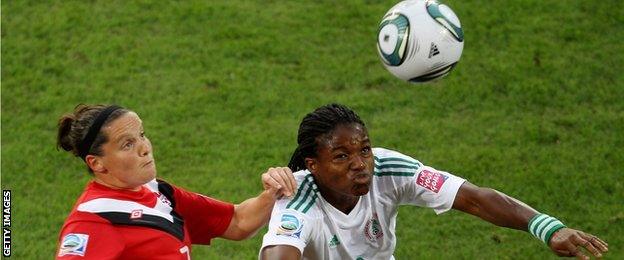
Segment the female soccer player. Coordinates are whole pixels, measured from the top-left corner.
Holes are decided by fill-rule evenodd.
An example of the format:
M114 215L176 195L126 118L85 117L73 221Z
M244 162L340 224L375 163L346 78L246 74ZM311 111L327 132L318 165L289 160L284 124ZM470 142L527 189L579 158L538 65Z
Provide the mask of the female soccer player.
M78 105L72 113L64 115L59 121L58 144L61 148L74 154L85 162L93 178L79 198L61 230L56 259L190 259L191 244L209 244L212 238L219 237L234 240L241 240L251 236L268 221L273 204L278 197L291 195L296 185L289 168L271 168L261 176L264 190L259 196L235 205L190 192L156 178L156 166L150 141L145 134L141 120L136 113L118 106L92 105Z
M268 231L264 237L260 255L262 259L355 259L392 259L396 243L395 229L398 206L406 204L431 208L438 214L455 209L474 215L499 226L528 231L549 246L554 253L561 256L576 256L580 258L589 258L578 249L583 247L596 257L607 251L607 244L595 236L584 232L568 228L556 218L538 212L520 201L492 189L478 187L455 175L426 166L411 157L384 148L373 148L365 125L355 112L342 105L332 104L317 109L304 117L299 128L296 148L289 163L298 184L298 191L293 198L278 200L273 210Z

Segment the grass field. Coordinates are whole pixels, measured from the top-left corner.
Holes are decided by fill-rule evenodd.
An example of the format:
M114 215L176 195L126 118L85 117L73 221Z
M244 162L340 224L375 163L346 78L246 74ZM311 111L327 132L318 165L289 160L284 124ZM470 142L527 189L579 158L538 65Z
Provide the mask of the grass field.
M89 177L80 160L55 149L56 119L79 103L117 103L139 112L153 144L160 177L180 186L227 201L239 202L261 192L260 175L267 167L286 164L295 145L298 123L308 111L332 101L353 107L367 123L373 145L399 150L429 165L461 176L478 185L496 188L564 221L567 225L596 234L611 244L606 259L624 259L624 73L624 2L617 0L593 1L499 1L446 1L461 19L466 39L462 60L447 78L433 84L413 85L394 78L382 66L375 49L377 24L395 1L131 1L2 1L1 164L2 188L13 190L12 254L15 259L49 259L54 257L58 231ZM546 247L527 233L502 229L456 211L437 216L430 210L406 206L400 210L397 227L398 239L396 259L540 259L555 258ZM194 259L255 259L262 239L260 235L241 243L216 239L211 246L194 246Z

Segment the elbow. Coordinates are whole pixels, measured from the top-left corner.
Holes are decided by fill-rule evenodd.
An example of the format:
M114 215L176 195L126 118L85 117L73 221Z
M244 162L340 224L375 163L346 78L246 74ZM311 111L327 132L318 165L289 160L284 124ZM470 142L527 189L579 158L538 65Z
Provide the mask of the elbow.
M453 208L460 210L464 212L479 216L484 210L485 205L487 202L492 200L492 198L498 195L497 191L490 188L485 188L476 186L470 183L465 182L461 187L456 198L454 203Z
M227 237L228 240L237 241L241 241L246 239L248 237L245 234L236 232L238 233L236 233L232 234Z
M235 237L230 237L229 240L234 241L241 241L246 239L250 237L247 236L233 236Z
M479 187L475 193L472 201L473 207L475 207L477 211L481 212L485 211L489 211L490 204L494 202L499 201L504 197L501 193L491 188Z
M228 233L227 238L227 239L236 241L240 241L245 240L252 237L257 233L257 229L252 229L248 226L245 225L244 222L237 221L231 228Z
M251 238L255 236L257 232L256 230L251 231L243 230L239 230L239 232L235 232L237 233L233 235L230 240L236 241L240 241L245 240Z
M264 226L265 222L261 222L251 221L250 223L249 219L242 219L238 218L236 222L232 238L232 240L239 241L251 238L255 236L258 232L260 228Z
M235 216L235 217L230 224L228 228L222 236L224 238L230 240L239 241L247 239L252 237L256 235L261 226L256 225L247 223L240 219Z

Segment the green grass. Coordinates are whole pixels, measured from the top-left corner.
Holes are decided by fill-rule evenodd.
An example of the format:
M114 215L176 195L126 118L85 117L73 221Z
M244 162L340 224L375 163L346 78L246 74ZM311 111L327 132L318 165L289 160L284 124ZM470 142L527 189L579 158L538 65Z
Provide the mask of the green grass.
M367 123L374 145L400 150L434 167L458 174L478 185L496 188L564 221L570 226L594 233L610 243L609 259L624 259L624 179L621 172L624 167L624 54L624 4L620 1L447 1L461 19L466 38L463 56L457 68L446 78L433 84L412 85L393 78L382 66L375 49L376 27L382 16L395 2L391 1L71 1L2 1L2 140L1 159L2 187L13 191L13 256L17 259L45 259L53 257L60 227L89 178L81 161L55 149L56 119L79 103L118 103L139 112L154 146L160 177L178 185L225 201L239 202L260 192L260 173L270 166L286 164L295 145L296 133L300 118L316 107L333 101L353 107ZM396 259L536 259L555 258L546 247L526 233L499 228L457 211L437 216L430 210L404 206L398 215ZM193 246L194 259L255 259L262 239L260 235L241 243L215 239L212 246Z

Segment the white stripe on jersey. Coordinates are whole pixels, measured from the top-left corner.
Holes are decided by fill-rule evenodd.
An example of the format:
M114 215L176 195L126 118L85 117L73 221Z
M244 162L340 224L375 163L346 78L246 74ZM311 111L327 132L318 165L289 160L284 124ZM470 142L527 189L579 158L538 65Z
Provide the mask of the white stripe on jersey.
M151 208L135 202L129 201L105 198L99 198L82 203L78 206L77 211L95 213L117 212L126 213L131 213L135 210L142 210L143 214L151 215L161 217L166 219L173 223L173 217L169 214L172 210L171 207L164 207L158 204L167 205L156 199L157 203L156 208L160 209Z

